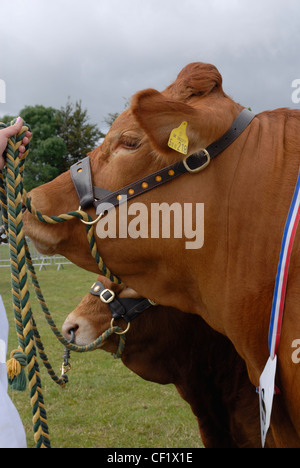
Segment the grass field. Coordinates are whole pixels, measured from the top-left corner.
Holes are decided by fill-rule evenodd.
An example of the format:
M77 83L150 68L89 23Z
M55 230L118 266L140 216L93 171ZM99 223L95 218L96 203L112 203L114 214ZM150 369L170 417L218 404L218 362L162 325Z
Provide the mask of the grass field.
M72 368L68 375L70 380L66 388L62 389L52 381L41 362L40 367L43 390L52 447L57 448L194 448L202 447L196 421L188 404L181 399L173 385L164 386L145 381L126 368L120 360L116 360L102 350L83 354L71 353ZM58 272L53 266L37 273L44 297L59 329L66 317L89 290L96 276L72 265L68 265ZM41 312L33 291L31 297L31 305L46 352L53 367L58 374L61 367L63 348L52 333ZM11 303L10 272L8 268L0 268L0 293L5 305L10 324L9 352L17 347L17 340ZM33 447L32 417L28 390L23 393L10 391L10 396L18 409L26 431L28 446Z

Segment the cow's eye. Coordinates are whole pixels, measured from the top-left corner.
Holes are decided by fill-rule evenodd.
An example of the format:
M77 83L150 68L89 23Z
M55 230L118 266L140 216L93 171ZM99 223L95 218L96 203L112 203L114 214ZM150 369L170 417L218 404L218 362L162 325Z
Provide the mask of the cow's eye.
M138 142L136 141L129 140L125 140L121 142L121 144L122 146L130 149L134 149L138 147Z
M120 139L119 145L122 147L126 149L133 150L138 148L140 144L140 142L138 139L130 137L124 136Z

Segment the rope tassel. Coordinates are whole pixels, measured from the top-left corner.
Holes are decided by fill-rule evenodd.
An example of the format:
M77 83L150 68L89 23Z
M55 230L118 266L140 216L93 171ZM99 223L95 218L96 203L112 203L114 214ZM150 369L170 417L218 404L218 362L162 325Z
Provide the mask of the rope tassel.
M9 385L11 389L21 391L26 391L27 382L26 375L24 370L27 365L27 357L21 350L16 350L11 352L10 358L7 362L7 372Z

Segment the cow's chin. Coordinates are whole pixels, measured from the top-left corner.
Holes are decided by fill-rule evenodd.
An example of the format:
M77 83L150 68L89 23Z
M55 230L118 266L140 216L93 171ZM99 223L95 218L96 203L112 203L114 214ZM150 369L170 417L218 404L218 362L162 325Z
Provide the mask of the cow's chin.
M74 343L75 344L79 346L86 346L90 344L95 341L98 337L88 332L86 332L80 331L80 333L76 333Z
M57 231L53 229L53 226L47 225L43 223L38 221L26 210L23 215L23 226L25 235L32 241L35 247L41 254L49 256L53 256L57 252L59 239L57 239Z
M86 346L90 344L97 339L100 334L99 332L99 335L95 333L92 327L89 323L87 320L84 326L81 325L80 329L76 332L75 337L75 343L79 346Z
M51 256L55 255L56 251L56 245L52 246L47 245L42 243L42 242L35 240L33 240L31 239L35 247L41 255Z

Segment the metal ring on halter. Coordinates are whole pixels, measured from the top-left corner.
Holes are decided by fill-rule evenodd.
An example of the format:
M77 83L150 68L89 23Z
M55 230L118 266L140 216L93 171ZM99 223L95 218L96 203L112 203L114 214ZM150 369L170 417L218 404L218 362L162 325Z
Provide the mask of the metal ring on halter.
M116 334L121 335L126 334L130 328L130 324L131 325L129 322L127 327L126 330L125 330L122 332L115 332ZM113 317L110 324L111 328L113 328L114 319Z
M104 215L103 211L94 221L87 222L81 219L80 221L84 224L87 225L93 225L97 223ZM81 207L80 205L78 211L81 211Z

